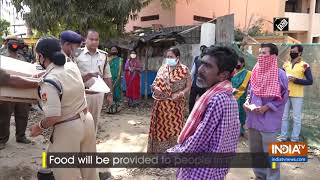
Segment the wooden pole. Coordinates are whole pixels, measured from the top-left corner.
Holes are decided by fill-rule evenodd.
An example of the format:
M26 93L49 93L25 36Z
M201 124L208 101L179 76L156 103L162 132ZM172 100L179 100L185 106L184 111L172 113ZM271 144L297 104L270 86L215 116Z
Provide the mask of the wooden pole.
M206 23L210 23L216 20L218 18L213 18L213 19L203 23L201 23L195 26L180 32L177 34L184 34L188 33L193 30L197 28L201 27L202 24Z
M146 56L145 63L145 73L144 77L145 93L145 100L149 99L148 98L148 56L149 58L148 54L149 46L147 42L146 48L147 46L146 51L146 53L145 58Z
M250 0L246 0L246 7L245 20L245 29L249 28L247 26L247 21L248 7L248 1Z

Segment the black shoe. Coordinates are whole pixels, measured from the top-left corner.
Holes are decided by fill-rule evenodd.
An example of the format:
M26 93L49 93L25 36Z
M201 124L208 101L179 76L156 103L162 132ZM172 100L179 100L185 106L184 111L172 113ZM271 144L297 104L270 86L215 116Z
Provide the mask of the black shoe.
M5 143L0 143L0 150L6 149L5 148Z
M280 142L287 142L291 140L289 138L285 138L279 137L277 140Z
M245 136L244 132L240 132L240 137L244 137Z
M99 172L99 179L102 180L106 180L111 179L111 173L109 172Z
M25 144L29 144L32 142L24 136L22 137L16 138L16 142Z

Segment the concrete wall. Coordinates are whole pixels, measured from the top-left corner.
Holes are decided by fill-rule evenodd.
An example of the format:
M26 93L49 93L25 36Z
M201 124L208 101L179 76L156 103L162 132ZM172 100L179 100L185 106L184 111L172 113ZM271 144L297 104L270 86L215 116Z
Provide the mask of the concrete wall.
M297 36L297 40L298 38L301 42L305 43L308 42L308 33L306 32L304 33L298 33Z
M315 14L312 20L310 14L307 13L311 2L316 2L313 0L301 0L300 5L302 13L285 13L285 4L286 0L211 0L178 0L175 6L169 10L162 9L160 0L154 0L152 3L141 11L137 20L135 21L130 21L126 26L126 31L133 31L133 26L150 27L154 24L161 24L165 27L174 26L193 25L198 23L192 19L194 15L198 16L209 17L207 18L223 16L229 13L229 1L230 3L230 13L235 14L235 26L242 29L249 25L251 19L252 19L251 24L259 19L263 19L264 29L269 32L273 32L273 26L272 22L274 17L289 17L289 33L297 33L297 39L302 42L309 42L310 37L305 37L306 32L312 33L312 37L319 36L320 32L320 14ZM140 19L143 16L155 15L160 14L160 20L141 22ZM312 31L310 31L311 23L313 24ZM247 12L246 16L246 5L248 1Z
M186 0L177 0L176 7L176 17L175 22L177 26L184 25L192 25L197 24L197 22L193 20L194 16L200 16L210 18L211 18L218 15L216 14L225 14L227 11L227 3L221 2L217 0L192 0L187 2Z
M169 10L163 10L161 7L160 0L154 0L150 5L144 8L139 14L139 18L135 21L130 20L126 27L126 31L129 31L133 29L133 26L150 27L154 24L162 24L166 27L168 26L193 25L198 23L192 19L194 15L206 17L210 18L215 17L227 15L229 12L229 1L230 3L230 13L235 13L235 26L242 28L244 28L246 23L249 24L251 16L256 17L253 19L257 19L261 18L264 19L265 25L265 29L271 32L273 28L272 23L274 17L282 17L284 13L285 5L285 0L227 0L194 0L190 1L184 0L177 0L176 6ZM141 22L140 19L141 16L155 15L156 14L160 14L160 21L153 21ZM248 6L247 19L246 16L246 2L248 1Z
M175 10L174 6L172 9L163 9L161 6L160 0L153 0L148 6L144 8L140 11L136 20L129 20L129 21L125 27L125 31L128 32L133 31L133 27L135 26L144 27L152 27L152 24L161 24L166 27L173 26L174 26L175 22ZM141 17L145 16L149 16L151 15L159 15L159 20L145 21L141 21Z
M247 19L246 16L246 4L247 0L230 0L230 13L235 13L235 25L243 29L247 23L248 26L251 16L254 16L253 21L260 18L264 19L265 29L269 31L269 32L273 30L272 22L274 17L281 17L284 12L285 6L285 0L248 0L248 6ZM229 12L229 0L200 0L196 0L188 1L188 3L184 0L178 0L176 7L176 25L190 25L194 23L193 18L194 15L209 17L215 16L215 17L227 15Z
M313 21L314 27L312 33L313 31L313 36L320 36L320 13L316 13L314 18Z
M253 19L257 19L262 18L264 21L265 26L265 30L269 31L269 32L273 30L273 24L272 26L273 18L275 17L279 17L284 10L285 9L284 5L285 1L283 0L262 0L264 1L258 0L260 1L254 0L241 0L233 1L231 0L231 13L235 13L235 25L241 28L245 27L246 23L248 27L248 25L251 17L256 17ZM247 12L247 18L246 15L246 5L248 1ZM225 1L226 3L229 1Z
M305 13L298 13L286 12L284 16L289 18L289 31L308 31L309 29L309 22L310 15Z

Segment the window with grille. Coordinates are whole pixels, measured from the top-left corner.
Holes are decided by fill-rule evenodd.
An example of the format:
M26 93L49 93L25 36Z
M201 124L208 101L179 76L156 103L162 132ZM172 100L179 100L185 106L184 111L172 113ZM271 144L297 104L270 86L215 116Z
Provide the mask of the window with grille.
M194 15L193 18L194 21L203 22L207 22L211 20L213 19L211 18L200 16L198 16Z
M141 21L146 21L159 20L159 15L152 15L150 16L145 16L141 17Z

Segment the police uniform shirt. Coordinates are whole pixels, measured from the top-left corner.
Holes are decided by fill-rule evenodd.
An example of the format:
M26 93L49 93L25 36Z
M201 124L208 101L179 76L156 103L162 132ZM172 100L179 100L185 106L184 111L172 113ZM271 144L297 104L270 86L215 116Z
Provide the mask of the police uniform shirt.
M85 75L89 73L99 73L104 76L102 77L104 78L110 78L112 77L109 64L107 61L107 53L101 50L97 49L95 54L91 55L90 55L89 51L86 46L85 48L80 49L81 51L78 56L76 55L75 61L79 68L82 75ZM106 66L105 65L105 63L107 63ZM103 69L104 67L105 66L105 69Z
M66 42L77 44L81 44L82 40L83 40L81 35L75 32L70 30L66 30L66 31L61 32L60 37L61 41ZM62 53L65 55L66 59L66 62L74 62L74 59L71 57L67 56L67 55L62 49ZM77 50L76 52L78 52Z
M7 84L10 78L10 75L4 71L5 70L0 69L0 86L3 86Z
M81 111L87 107L87 103L85 97L85 91L80 72L73 68L64 68L64 66L57 66L52 63L47 67L45 75L44 73L43 79L49 79L55 82L59 86L62 91L62 97L60 101L59 92L57 88L50 84L46 82L40 83L40 92L42 104L42 108L46 117L50 117L61 116L60 121L65 120L74 116Z
M21 54L17 54L17 58L14 58L25 62L28 62L26 60ZM4 56L10 57L10 55L8 51L6 51L4 55L3 53Z
M65 66L64 64L65 69L71 69L75 71L77 71L77 73L81 74L81 73L77 65L73 60L71 57L67 56L65 52L62 50L62 52L65 56L66 57L66 61Z

